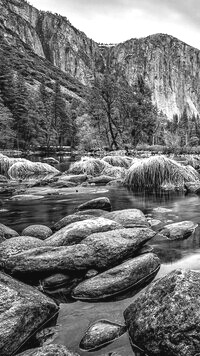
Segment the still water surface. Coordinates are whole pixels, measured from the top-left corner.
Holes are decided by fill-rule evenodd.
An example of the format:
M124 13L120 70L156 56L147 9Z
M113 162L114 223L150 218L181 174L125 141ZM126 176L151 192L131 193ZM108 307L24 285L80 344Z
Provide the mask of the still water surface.
M0 222L15 229L20 233L27 226L31 224L44 224L50 226L55 222L65 216L74 212L74 211L79 204L96 197L105 196L110 198L113 210L132 208L138 208L151 217L167 222L176 222L186 220L191 220L200 225L200 197L196 195L186 195L182 193L169 193L165 192L161 193L134 193L125 188L89 187L90 188L72 189L68 194L56 196L48 196L41 200L21 202L8 201L5 196L3 199L3 208L0 212ZM113 351L117 352L122 356L129 356L134 355L129 343L127 334L105 348L98 351L89 353L81 351L78 345L85 331L90 323L99 319L106 319L124 324L123 312L127 306L131 304L138 296L140 292L135 296L129 294L119 299L106 302L91 303L77 302L65 304L61 304L60 311L57 323L57 335L53 342L65 345L72 350L77 352L81 355L101 355L108 354ZM161 260L162 264L158 273L156 279L177 268L187 268L200 270L200 230L198 227L194 234L185 241L174 242L166 241L151 241L151 244ZM168 209L163 213L155 212L154 208L162 207Z

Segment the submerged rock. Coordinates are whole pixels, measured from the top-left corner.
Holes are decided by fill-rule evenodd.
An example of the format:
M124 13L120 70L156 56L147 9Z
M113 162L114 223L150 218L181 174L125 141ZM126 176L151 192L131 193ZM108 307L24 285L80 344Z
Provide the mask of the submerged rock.
M27 350L17 355L20 356L80 356L76 353L74 353L68 350L65 346L61 345L53 344L48 344L50 345L45 345L45 346L33 349Z
M44 243L39 239L33 237L25 236L17 236L4 241L0 245L0 264L4 263L7 259L8 258L12 256L27 250L29 250L33 248L44 246Z
M82 221L84 220L91 219L91 215L87 214L79 215L74 214L66 216L54 224L52 229L55 231L57 231L64 227L76 222Z
M9 239L13 237L19 236L19 234L14 230L10 228L3 224L0 224L0 239Z
M198 224L195 223L191 221L181 221L183 222L174 223L166 225L163 228L160 232L162 234L166 236L171 240L180 240L188 238L195 230L198 225Z
M69 225L61 229L52 235L52 236L45 240L46 244L53 246L60 246L65 245L67 246L77 244L81 242L82 240L88 236L93 233L100 232L105 232L111 230L119 229L123 226L111 220L103 218L104 217L100 217L98 218L92 218L81 221L76 222Z
M22 235L26 236L30 236L35 237L39 239L44 240L52 235L52 230L48 227L44 225L30 225L22 231Z
M79 274L79 277L77 274L76 276L70 273L70 275L64 274L55 274L44 279L40 281L40 286L39 288L47 294L55 298L58 297L58 298L64 296L70 296L70 295L72 291L83 279L83 275Z
M82 204L78 206L78 210L95 209L99 209L106 210L110 211L111 209L111 205L110 200L106 197L101 197L99 198L93 199Z
M11 200L18 201L22 201L35 200L42 199L45 197L42 195L36 195L26 194L23 194L19 195L15 195L10 198Z
M118 338L126 332L126 326L115 323L105 320L100 320L95 322L90 325L80 343L80 347L82 350L89 351L95 350L114 341L114 340Z
M83 300L91 300L104 299L118 294L132 288L140 283L145 282L156 270L160 265L160 260L156 255L151 253L147 253L147 254L133 258L113 268L94 277L84 281L77 286L74 290L72 294L73 298Z
M136 227L140 227L149 226L148 222L143 212L137 209L123 209L125 210L120 210L111 212L105 215L106 218L116 221L121 224L125 227L127 228Z
M150 355L165 356L193 356L200 353L200 316L199 312L200 306L200 273L197 271L190 271L176 270L153 283L145 292L140 295L138 299L125 310L124 315L131 341Z
M9 356L15 353L19 348L32 334L35 331L52 317L58 310L58 306L49 298L37 290L18 281L0 272L0 292L1 296L0 301L0 307L1 311L0 318L0 354L3 356Z

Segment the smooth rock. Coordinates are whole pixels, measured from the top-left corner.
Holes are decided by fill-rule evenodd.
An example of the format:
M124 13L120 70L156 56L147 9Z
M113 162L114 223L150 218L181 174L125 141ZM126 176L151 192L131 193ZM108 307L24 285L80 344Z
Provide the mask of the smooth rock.
M71 273L70 275L65 274L55 274L44 279L40 281L40 290L51 296L56 298L57 295L62 293L62 295L69 296L74 288L83 280L83 275L79 274L79 277L77 274L76 276Z
M42 195L35 195L27 194L24 194L20 195L15 195L10 198L10 200L17 201L22 201L35 200L42 199L45 197Z
M29 250L33 248L38 248L45 245L44 244L42 240L33 237L25 236L17 236L4 241L0 245L0 265L5 262L8 258L19 253Z
M49 237L53 234L52 230L48 227L44 225L30 225L22 231L22 235L26 236L30 236L35 237L39 239L44 240Z
M56 188L71 188L77 186L77 183L63 180L60 180L51 184L50 185L51 187Z
M106 215L108 213L104 210L100 209L85 209L87 210L79 211L75 212L75 215L85 215L85 214L94 216L99 217Z
M107 320L98 320L90 325L80 343L80 349L84 350L85 351L90 351L95 350L114 341L114 340L118 338L126 332L126 327L125 325L121 325Z
M106 184L107 186L116 187L120 187L124 186L124 180L122 179L115 179Z
M130 338L133 344L135 344L145 351L146 354L161 356L192 356L200 354L200 287L200 273L196 271L175 270L152 284L146 291L141 294L138 299L125 310L124 315Z
M0 238L9 239L13 237L19 236L19 234L14 230L8 227L3 224L0 224Z
M149 225L150 223L151 228L157 228L164 223L160 220L159 219L147 218Z
M93 234L84 239L84 244L91 248L95 251L93 252L95 261L93 267L102 270L115 266L124 261L124 259L130 258L136 255L143 245L148 241L154 236L155 232L147 228L129 228L125 229L122 229L100 233Z
M18 281L0 272L0 308L1 312L0 317L0 354L3 356L9 356L15 353L19 348L32 334L35 331L52 317L58 310L57 305L49 298L37 290Z
M76 299L85 300L93 300L104 299L118 294L126 291L143 282L143 283L159 268L160 264L160 260L156 255L151 253L147 253L147 254L133 258L121 264L94 277L84 281L77 286L72 293L72 297Z
M171 224L165 225L161 231L160 229L160 233L166 236L171 240L182 240L188 238L195 230L198 225L191 221L184 221L180 222Z
M153 211L154 212L159 214L163 214L168 213L172 211L172 209L161 207L156 207L158 208L154 208Z
M96 198L86 202L78 206L78 210L95 209L99 209L106 210L110 211L111 209L111 205L110 200L106 197L99 197L101 198Z
M53 344L48 344L50 345L45 345L45 346L33 349L27 350L17 355L18 356L80 356L76 353L74 353L68 350L65 346L61 345Z
M89 179L88 180L89 183L94 183L98 185L99 184L106 184L110 182L111 181L113 181L113 176L101 175L102 176L94 177L93 177Z
M64 245L67 246L77 244L79 243L85 238L93 233L100 232L106 232L106 231L118 229L122 228L123 227L119 224L111 220L103 218L104 217L101 217L97 218L92 218L81 221L76 222L69 225L61 229L45 240L46 245L56 246L60 246Z
M106 214L105 217L112 220L116 221L121 224L125 227L127 228L136 227L140 227L149 226L148 222L143 212L137 209L123 209L125 210L120 210L111 212Z
M52 228L54 230L52 231L57 231L64 227L65 227L73 223L89 219L91 219L91 214L85 214L81 215L71 214L66 216L54 224Z
M59 181L65 181L72 182L77 184L81 184L82 182L86 181L88 177L87 176L86 174L74 175L68 175L64 174L61 176L60 177Z

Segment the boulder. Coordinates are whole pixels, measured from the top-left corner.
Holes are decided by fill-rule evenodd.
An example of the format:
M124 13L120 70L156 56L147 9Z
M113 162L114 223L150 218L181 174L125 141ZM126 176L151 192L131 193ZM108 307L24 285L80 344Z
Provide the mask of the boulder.
M0 301L0 307L1 311L0 318L1 319L0 326L0 354L3 356L9 356L15 353L26 340L41 326L51 318L58 310L58 306L50 299L36 289L26 285L0 272L0 292L1 296Z
M48 227L44 225L30 225L22 231L22 235L26 236L30 236L35 237L39 239L44 240L49 237L53 234L52 230Z
M155 232L147 228L129 228L125 229L122 229L100 233L92 234L85 239L84 240L84 244L93 249L94 263L93 267L99 270L104 270L110 268L119 264L125 259L130 258L136 255L143 245L148 241L154 236Z
M100 209L85 209L87 210L79 211L75 212L75 215L85 215L85 214L94 216L99 217L103 216L108 213L104 210Z
M95 209L99 209L106 210L110 211L111 209L111 204L109 198L105 197L99 197L101 198L96 198L86 202L78 206L78 210Z
M33 237L25 236L17 236L4 241L0 245L0 265L4 264L4 263L7 259L8 258L19 253L26 251L33 248L38 248L44 245L44 243L39 239Z
M98 185L99 184L106 184L110 182L111 181L113 181L113 176L101 175L97 177L93 177L89 179L88 180L89 183L94 183Z
M160 231L160 233L166 236L171 240L182 240L188 238L195 230L198 225L198 224L195 223L191 221L181 221L183 222L174 223L166 225Z
M125 227L127 228L136 227L140 227L149 226L148 222L143 212L137 209L123 209L125 210L120 210L111 212L106 214L105 217L112 220L116 221L121 224Z
M61 229L45 240L46 245L56 246L60 246L64 245L67 246L77 244L81 242L82 240L88 236L93 233L99 232L103 232L111 230L120 229L122 226L116 222L115 222L111 220L105 219L102 217L98 217L100 218L92 218L81 221L76 222L69 225Z
M125 310L124 315L131 342L140 348L144 350L145 354L168 356L192 356L200 354L200 287L200 273L196 271L175 270L152 284L146 291L141 294L138 299Z
M84 350L85 351L90 351L95 350L112 342L118 338L126 332L126 326L111 322L107 320L100 320L91 324L85 333L85 334L80 343L80 349Z
M53 275L52 275L40 281L40 290L41 290L47 294L55 298L58 296L60 298L61 294L65 296L70 296L70 295L72 291L83 279L83 275L76 275L76 276L70 273L70 275L58 273Z
M39 273L41 279L41 273L59 273L65 271L85 271L94 267L94 250L88 246L81 244L77 244L79 245L57 247L47 246L31 249L27 251L22 252L12 256L5 261L4 268L13 274L22 274Z
M54 224L52 228L54 230L52 231L57 231L64 227L65 227L73 223L89 219L91 219L91 214L85 214L81 215L71 214L66 216Z
M19 236L19 234L14 230L8 227L3 224L0 224L0 238L3 239L1 238L5 239L9 239L13 237Z
M45 346L33 349L27 350L17 355L18 356L80 356L76 353L74 353L68 350L65 346L61 345L53 344L48 344L50 345L45 345Z
M93 300L104 299L118 294L126 291L136 286L145 282L159 268L160 264L160 260L156 255L151 253L147 253L147 254L133 258L121 264L94 277L84 281L79 284L74 290L72 294L72 298L83 300Z

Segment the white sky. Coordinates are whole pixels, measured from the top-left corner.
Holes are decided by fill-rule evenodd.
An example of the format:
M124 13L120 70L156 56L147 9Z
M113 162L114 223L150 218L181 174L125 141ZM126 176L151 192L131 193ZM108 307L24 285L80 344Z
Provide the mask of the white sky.
M166 33L178 38L187 43L195 47L200 49L200 0L28 0L32 5L41 10L56 12L67 17L72 24L78 29L86 33L87 36L98 42L109 43L117 43L125 41L131 38L145 37L151 34L160 33Z

